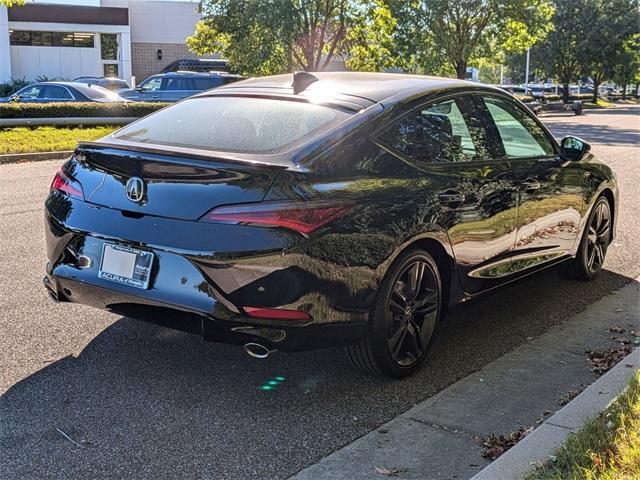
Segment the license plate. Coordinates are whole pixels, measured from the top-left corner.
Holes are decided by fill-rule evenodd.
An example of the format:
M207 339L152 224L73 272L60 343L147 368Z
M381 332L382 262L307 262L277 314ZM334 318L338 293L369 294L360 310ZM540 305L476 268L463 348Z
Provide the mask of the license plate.
M100 268L98 274L99 278L143 289L148 289L150 275L154 256L154 253L134 249L117 245L108 244L104 244Z

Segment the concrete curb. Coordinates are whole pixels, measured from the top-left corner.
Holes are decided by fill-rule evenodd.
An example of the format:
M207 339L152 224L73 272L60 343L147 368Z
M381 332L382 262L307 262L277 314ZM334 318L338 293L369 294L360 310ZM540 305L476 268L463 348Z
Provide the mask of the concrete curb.
M570 434L578 431L587 420L596 416L601 412L620 394L632 377L635 371L640 368L640 349L636 348L632 353L587 388L573 400L553 415L542 425L472 478L471 480L520 480L537 465L543 465L549 461L550 455L565 442Z
M72 155L74 151L55 151L53 152L22 153L14 154L4 154L0 155L0 164L5 164L14 163L35 161L52 160L63 159Z
M539 424L547 411L560 411L557 406L560 398L571 391L577 391L599 380L594 388L601 403L593 405L586 413L597 414L617 392L587 368L584 350L612 348L613 344L607 329L623 325L636 326L640 310L640 277L594 303L585 310L548 329L542 334L488 363L481 369L461 379L375 429L292 475L288 480L368 480L382 477L373 468L379 466L398 470L397 477L410 480L470 479L492 464L483 456L479 440L494 432L511 432L521 427ZM563 442L568 421L555 416L554 423L543 424L523 440L531 442L522 452L529 455L522 463L523 472L532 469L531 458L548 460L548 453ZM534 458L534 439L548 431L539 444L539 454ZM623 366L614 371L629 374L633 369ZM516 478L486 475L483 479ZM608 398L598 391L614 392Z

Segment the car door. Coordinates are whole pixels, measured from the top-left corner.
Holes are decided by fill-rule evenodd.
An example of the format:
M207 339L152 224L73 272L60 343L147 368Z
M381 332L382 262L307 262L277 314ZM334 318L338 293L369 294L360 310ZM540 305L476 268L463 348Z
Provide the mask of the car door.
M500 158L484 124L486 120L476 109L470 95L457 94L424 104L404 115L396 124L379 138L391 151L400 152L407 161L413 162L427 180L425 195L430 195L439 208L442 224L447 233L455 257L460 283L466 293L474 294L495 286L503 280L504 272L510 270L510 256L515 244L517 213L517 188L515 180L517 174L509 163Z
M514 100L499 96L483 95L477 105L480 110L486 109L489 117L488 125L499 138L500 155L508 162L519 165L518 171L523 172L518 184L519 202L516 241L512 259L512 272L516 273L571 254L579 237L579 228L583 207L583 183L581 170L575 162L565 162L560 159L557 145L551 136L529 112Z

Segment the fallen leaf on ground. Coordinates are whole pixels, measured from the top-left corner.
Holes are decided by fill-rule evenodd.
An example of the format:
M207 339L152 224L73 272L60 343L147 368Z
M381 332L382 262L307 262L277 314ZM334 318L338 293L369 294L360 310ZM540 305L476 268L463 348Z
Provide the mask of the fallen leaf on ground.
M621 327L617 326L615 326L607 329L608 332L615 333L624 333L625 331L625 329Z
M596 350L587 352L587 360L589 369L593 372L599 374L604 374L632 352L631 345L623 344L612 349Z
M406 471L406 469L404 468L391 468L381 467L375 466L375 471L380 474L388 476L396 477L401 473Z
M504 453L506 451L515 445L533 430L532 426L528 427L524 427L512 432L506 436L501 434L492 434L484 439L483 444L483 450L481 454L484 458L488 458L494 460Z
M575 398L579 393L579 391L573 390L570 391L560 396L559 400L558 401L559 405L565 405Z

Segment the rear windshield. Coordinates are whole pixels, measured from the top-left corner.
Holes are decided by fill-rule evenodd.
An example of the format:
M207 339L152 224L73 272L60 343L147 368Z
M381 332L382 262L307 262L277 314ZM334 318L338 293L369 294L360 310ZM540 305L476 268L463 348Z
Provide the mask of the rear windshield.
M114 138L127 141L218 151L240 153L280 153L305 142L351 115L341 110L302 102L260 98L212 96L189 99L159 111L120 130L114 134Z
M83 94L89 98L94 99L117 98L117 94L103 87L93 84L91 85L77 85L74 87Z

